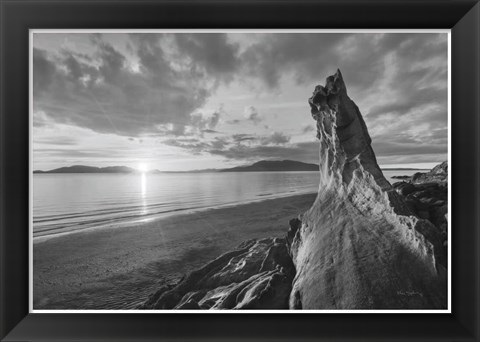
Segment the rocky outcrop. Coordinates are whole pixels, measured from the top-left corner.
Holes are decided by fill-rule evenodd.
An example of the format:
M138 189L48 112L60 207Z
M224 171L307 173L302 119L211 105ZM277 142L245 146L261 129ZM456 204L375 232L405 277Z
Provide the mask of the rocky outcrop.
M406 182L409 182L414 184L435 183L440 185L446 187L448 182L448 162L444 161L433 168L433 169L426 173L420 172L415 173L413 176L393 176L392 178L396 179L400 179Z
M443 309L447 307L446 246L446 223L442 221L446 207L446 164L393 186L386 180L377 163L366 125L358 108L348 95L341 73L337 71L335 75L328 77L325 86L317 86L309 101L312 115L317 124L317 136L319 140L319 191L313 206L306 212L291 220L285 238L270 238L245 242L174 284L164 285L142 305L142 309L388 309Z
M290 299L290 308L295 309L433 309L447 308L447 284L444 264L446 259L442 255L442 238L433 224L416 216L404 200L384 177L377 163L366 125L358 108L349 96L341 74L338 70L335 75L328 77L325 86L317 86L309 101L313 117L317 123L317 134L320 144L320 183L318 195L311 209L299 217L301 223L294 236L290 248L296 272Z
M293 264L287 250L286 240L278 238L266 238L268 239L246 241L240 245L233 251L226 253L198 270L191 273L177 283L163 286L142 305L139 309L288 309L288 303L294 272Z
M428 220L436 227L438 232L442 238L442 243L441 264L446 265L447 246L448 192L448 163L445 161L426 173L417 173L410 177L405 177L404 181L393 184L394 189L401 195L412 212L413 212L420 218Z
M424 183L435 183L446 186L448 182L448 164L446 160L444 162L434 167L433 169L426 173L415 173L411 179L412 184L413 183L419 184Z

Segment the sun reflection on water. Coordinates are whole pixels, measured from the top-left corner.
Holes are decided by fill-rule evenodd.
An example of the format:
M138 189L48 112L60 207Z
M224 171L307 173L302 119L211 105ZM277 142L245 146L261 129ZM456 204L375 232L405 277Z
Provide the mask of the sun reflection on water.
M146 173L142 173L141 176L141 192L142 206L141 215L146 215L148 212L147 208L146 195L147 177Z

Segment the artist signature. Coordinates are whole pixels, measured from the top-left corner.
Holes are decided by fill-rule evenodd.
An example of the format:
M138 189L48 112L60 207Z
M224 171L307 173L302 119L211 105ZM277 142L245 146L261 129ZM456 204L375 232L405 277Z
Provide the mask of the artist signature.
M402 291L397 291L397 295L403 296L407 296L409 297L414 296L418 296L423 297L423 294L419 292L415 291L404 291L400 290Z

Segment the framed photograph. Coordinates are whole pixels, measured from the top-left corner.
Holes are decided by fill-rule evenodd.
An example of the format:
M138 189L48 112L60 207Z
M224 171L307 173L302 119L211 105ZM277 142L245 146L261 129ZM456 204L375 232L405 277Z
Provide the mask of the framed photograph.
M263 2L159 1L128 1L2 2L1 153L1 339L7 341L32 340L335 340L478 340L479 310L478 243L479 150L480 6L477 1L358 2L269 1Z

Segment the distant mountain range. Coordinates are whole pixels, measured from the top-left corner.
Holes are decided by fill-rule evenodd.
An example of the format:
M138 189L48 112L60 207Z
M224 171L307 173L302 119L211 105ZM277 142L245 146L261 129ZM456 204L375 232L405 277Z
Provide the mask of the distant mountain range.
M310 164L291 160L273 161L262 160L251 165L224 169L210 169L186 171L167 171L165 172L157 170L150 170L149 173L181 173L190 172L194 173L205 172L244 172L267 171L318 171L319 166L315 164ZM51 174L56 173L140 173L136 169L124 166L98 167L79 165L73 165L75 166L63 167L46 171L36 170L32 173L38 174L43 173Z
M319 165L314 164L310 164L292 160L270 161L263 160L248 166L242 166L226 169L219 170L222 172L249 172L272 171L319 171Z
M281 160L273 161L263 160L250 165L223 169L211 169L187 171L167 171L151 170L147 173L182 173L221 172L246 172L279 171L318 171L320 167L316 164L312 164L289 160ZM71 173L140 173L140 171L130 167L122 166L98 167L79 165L73 165L75 166L63 167L47 171L36 170L32 173L39 174L45 173L48 174ZM418 169L406 168L386 168L382 170L416 170Z
M80 165L73 165L75 166L63 167L47 171L37 170L32 173L133 173L140 172L135 169L129 167L123 166L97 167L88 166Z

